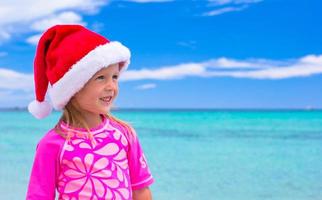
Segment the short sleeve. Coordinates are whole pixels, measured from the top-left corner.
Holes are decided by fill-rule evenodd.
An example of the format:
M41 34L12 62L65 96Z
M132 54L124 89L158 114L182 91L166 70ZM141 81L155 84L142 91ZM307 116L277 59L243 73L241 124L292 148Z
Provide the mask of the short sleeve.
M131 184L132 190L136 190L141 189L150 185L154 182L154 180L148 166L144 153L134 129L132 127L132 133L129 140L129 144L128 157L130 174Z

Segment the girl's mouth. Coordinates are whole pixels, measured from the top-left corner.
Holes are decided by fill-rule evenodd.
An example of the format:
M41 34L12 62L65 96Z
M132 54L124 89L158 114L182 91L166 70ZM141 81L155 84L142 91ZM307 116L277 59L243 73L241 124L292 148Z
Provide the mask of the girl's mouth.
M107 96L105 97L99 98L100 100L107 104L109 104L111 102L112 96Z

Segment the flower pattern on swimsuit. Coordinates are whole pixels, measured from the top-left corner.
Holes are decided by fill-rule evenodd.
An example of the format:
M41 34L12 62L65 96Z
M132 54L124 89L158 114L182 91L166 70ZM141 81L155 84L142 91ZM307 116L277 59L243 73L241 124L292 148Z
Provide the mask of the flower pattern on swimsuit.
M58 200L76 200L80 199L93 200L105 200L109 199L118 200L128 200L132 199L132 191L147 187L153 183L154 181L146 161L143 150L138 139L135 131L131 126L127 127L114 120L110 120L104 117L102 122L98 127L90 129L91 135L84 129L70 127L65 124L60 124L63 132L57 132L56 128L49 131L38 143L35 158L32 169L27 194L27 199L39 199L54 200L56 195L56 190L58 190Z
M58 189L62 195L60 199L130 199L131 195L131 191L129 183L129 171L126 151L128 146L128 142L123 134L122 134L117 130L105 130L104 132L93 134L93 138L97 143L93 146L90 139L76 134L72 137L69 143L66 143L64 157L62 160L62 172L59 178ZM82 155L86 155L83 158Z

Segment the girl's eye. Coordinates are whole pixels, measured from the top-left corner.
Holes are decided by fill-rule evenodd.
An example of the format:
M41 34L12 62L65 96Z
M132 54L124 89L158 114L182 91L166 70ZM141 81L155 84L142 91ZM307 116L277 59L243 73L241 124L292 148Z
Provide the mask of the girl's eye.
M95 79L101 80L105 78L102 74L101 76L99 76Z
M118 75L114 75L113 78L114 79L118 79Z

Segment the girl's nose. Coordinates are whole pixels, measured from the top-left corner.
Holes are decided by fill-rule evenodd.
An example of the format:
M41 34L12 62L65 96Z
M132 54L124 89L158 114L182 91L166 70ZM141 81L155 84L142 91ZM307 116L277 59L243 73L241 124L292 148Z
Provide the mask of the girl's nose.
M115 82L114 84L113 79L109 79L106 83L105 86L105 90L110 90L115 89Z

